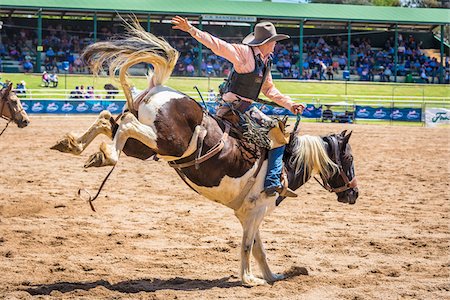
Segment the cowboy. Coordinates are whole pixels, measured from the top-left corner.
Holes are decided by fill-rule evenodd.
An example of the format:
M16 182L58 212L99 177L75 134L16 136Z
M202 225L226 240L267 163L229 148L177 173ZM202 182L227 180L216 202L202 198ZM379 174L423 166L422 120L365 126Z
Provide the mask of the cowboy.
M222 56L233 64L233 69L228 78L222 98L226 103L233 103L234 107L243 113L249 109L251 103L256 100L261 92L272 101L296 114L301 114L306 105L299 103L295 103L288 97L275 88L270 71L272 64L272 55L277 41L288 39L289 35L278 34L273 24L269 22L256 23L254 32L245 37L241 44L231 44L224 41L196 28L185 18L176 15L172 20L173 28L181 30L188 33L198 41L207 47L218 56ZM269 131L269 138L271 138L271 149L268 154L268 168L264 184L264 190L268 196L274 196L283 192L282 196L297 196L292 190L283 189L280 178L282 171L283 155L287 140L284 133L278 125ZM268 118L262 112L258 111L263 117Z

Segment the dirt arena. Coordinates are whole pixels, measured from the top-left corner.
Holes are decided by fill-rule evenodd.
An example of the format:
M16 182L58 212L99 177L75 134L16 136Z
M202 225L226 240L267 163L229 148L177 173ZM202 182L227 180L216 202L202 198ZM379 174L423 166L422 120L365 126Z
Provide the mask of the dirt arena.
M354 206L343 204L312 180L299 190L299 198L286 200L263 223L261 232L272 271L287 274L287 279L269 285L250 288L241 286L239 279L241 227L230 209L209 201L191 191L165 162L141 161L123 156L95 205L98 213L91 212L88 204L76 197L77 188L84 187L94 192L110 168L83 169L84 162L104 138L98 138L81 156L59 153L48 148L67 132L80 132L91 124L95 117L31 117L32 124L23 130L11 125L0 139L0 299L215 299L450 299L449 224L449 144L450 130L400 126L344 125L304 123L303 133L322 134L348 129L354 130L351 140L361 195Z

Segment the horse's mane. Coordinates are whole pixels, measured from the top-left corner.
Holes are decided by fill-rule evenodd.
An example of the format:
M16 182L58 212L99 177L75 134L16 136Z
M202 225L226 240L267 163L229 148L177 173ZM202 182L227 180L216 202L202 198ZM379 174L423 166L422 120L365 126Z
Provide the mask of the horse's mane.
M170 44L163 39L157 37L150 33L145 31L135 18L131 24L125 22L127 32L116 39L102 42L98 42L89 46L84 50L83 57L86 62L91 68L95 75L99 74L102 70L104 65L109 65L109 73L111 77L114 77L117 70L119 70L119 79L124 91L127 100L128 108L133 109L133 99L130 90L131 86L127 79L127 71L130 67L139 63L144 63L151 64L154 71L149 70L147 78L149 86L144 92L148 92L152 88L156 86L163 85L169 78L178 60L179 54Z
M303 166L303 177L304 181L308 180L311 175L316 174L320 174L326 178L328 178L337 171L338 167L331 159L328 155L326 151L323 139L318 136L303 135L301 136L295 136L291 142L292 150L292 155L289 162L294 168L296 174L298 174Z

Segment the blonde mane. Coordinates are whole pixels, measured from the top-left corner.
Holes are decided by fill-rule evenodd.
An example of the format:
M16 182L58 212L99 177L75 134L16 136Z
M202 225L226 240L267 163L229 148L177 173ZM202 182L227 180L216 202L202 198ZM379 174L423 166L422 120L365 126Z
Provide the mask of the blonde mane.
M318 136L303 135L295 138L292 142L293 146L292 151L292 156L289 163L294 166L296 176L300 171L303 164L304 167L303 178L305 182L314 174L319 174L327 178L331 177L338 170L338 166L331 160L326 151L322 138Z

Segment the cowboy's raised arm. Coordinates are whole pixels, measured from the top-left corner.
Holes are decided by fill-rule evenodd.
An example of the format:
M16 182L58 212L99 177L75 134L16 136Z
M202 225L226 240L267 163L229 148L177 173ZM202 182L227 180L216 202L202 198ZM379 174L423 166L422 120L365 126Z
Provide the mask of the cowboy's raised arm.
M249 47L243 45L237 44L231 44L209 34L196 28L185 18L178 16L172 18L173 29L178 29L188 33L198 41L214 52L217 56L222 56L233 64L245 64L246 51L249 51Z

